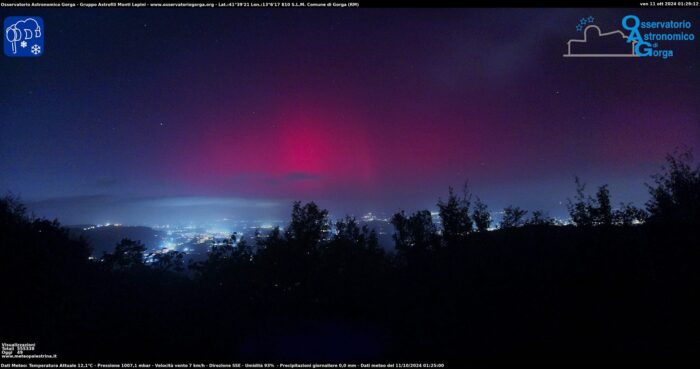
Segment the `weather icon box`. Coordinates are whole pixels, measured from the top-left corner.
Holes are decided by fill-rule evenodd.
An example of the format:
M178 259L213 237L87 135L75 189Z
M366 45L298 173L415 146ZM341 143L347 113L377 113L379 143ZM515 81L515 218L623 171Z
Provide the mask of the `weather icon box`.
M43 18L36 16L11 16L4 19L4 30L3 47L5 55L11 57L41 57L44 53L44 27Z

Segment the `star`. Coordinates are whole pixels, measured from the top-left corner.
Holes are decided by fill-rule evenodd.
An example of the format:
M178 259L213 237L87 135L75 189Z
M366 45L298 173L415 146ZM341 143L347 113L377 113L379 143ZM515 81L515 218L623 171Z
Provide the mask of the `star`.
M585 18L581 18L580 21L581 24L585 24L587 23L587 19Z
M576 30L578 31L582 31L583 28L581 24L580 24L576 26Z
M588 23L593 23L595 19L593 16L589 16L587 20L588 20Z

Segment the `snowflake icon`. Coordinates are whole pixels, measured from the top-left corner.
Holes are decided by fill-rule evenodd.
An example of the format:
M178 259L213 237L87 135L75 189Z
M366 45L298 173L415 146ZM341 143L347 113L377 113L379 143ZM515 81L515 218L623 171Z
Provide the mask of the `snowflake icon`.
M587 19L588 23L593 23L595 19L593 16L589 16Z
M27 47L27 43L26 41L22 41L20 44L20 45L22 48L26 48Z
M31 53L35 55L37 55L41 53L41 47L38 45L36 44L31 47Z

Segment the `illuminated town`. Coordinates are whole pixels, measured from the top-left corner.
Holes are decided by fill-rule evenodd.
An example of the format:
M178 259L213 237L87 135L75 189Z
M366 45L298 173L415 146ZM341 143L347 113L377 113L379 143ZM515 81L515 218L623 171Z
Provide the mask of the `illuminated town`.
M267 238L272 230L278 228L283 232L287 224L285 220L235 220L223 218L218 221L207 224L165 224L153 225L146 228L152 231L156 242L144 242L150 255L175 251L180 252L186 255L187 260L203 260L213 247L226 245L235 246L243 240L254 246L262 239ZM377 233L379 243L386 251L392 251L394 246L393 236L394 230L390 216L382 212L369 212L356 218L360 226L366 226ZM119 234L121 229L131 228L120 223L108 223L85 226L80 229L87 234L108 230L114 230ZM432 221L437 227L437 233L440 234L441 219L438 211L430 211ZM562 226L572 224L569 218L552 217L552 224ZM503 215L503 211L490 212L492 219L500 219ZM331 239L335 231L332 226L326 235L327 239ZM499 222L495 222L487 229L491 231L498 229ZM330 217L330 224L334 224L340 218ZM106 249L111 249L115 245L103 245ZM100 258L99 252L90 258ZM146 256L146 263L151 259Z

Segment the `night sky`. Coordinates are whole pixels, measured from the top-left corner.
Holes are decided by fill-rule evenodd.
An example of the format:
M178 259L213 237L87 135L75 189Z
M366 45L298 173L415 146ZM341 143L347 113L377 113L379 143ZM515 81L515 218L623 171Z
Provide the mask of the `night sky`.
M45 55L39 58L0 58L0 191L18 194L38 216L57 217L65 224L115 222L127 224L155 224L210 221L224 217L235 219L286 218L293 200L314 200L335 215L434 209L437 199L446 195L448 186L461 187L465 181L495 212L512 203L530 210L544 209L554 216L565 216L565 200L575 194L575 174L591 187L609 183L614 203L632 201L641 206L648 199L644 185L662 164L665 154L681 146L700 150L700 41L672 42L674 58L563 58L568 39L582 36L575 28L581 17L594 16L602 30L620 29L620 18L631 13L650 20L691 20L699 37L700 11L687 9L651 11L559 9L317 9L137 10L1 9L0 15L40 15L45 21Z

